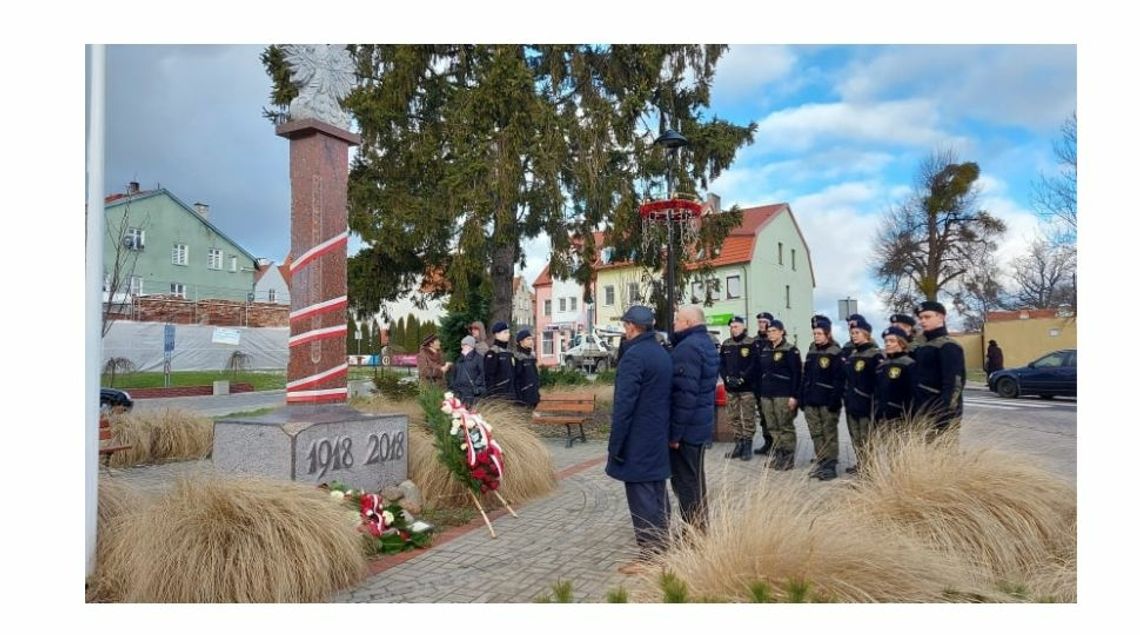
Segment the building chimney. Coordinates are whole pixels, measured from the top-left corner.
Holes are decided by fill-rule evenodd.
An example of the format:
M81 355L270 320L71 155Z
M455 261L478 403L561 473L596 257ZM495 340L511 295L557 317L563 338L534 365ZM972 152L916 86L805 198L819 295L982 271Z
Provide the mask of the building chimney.
M130 181L128 185L127 195L133 195L138 194L139 190L139 183L134 181Z
M198 202L194 203L194 210L204 219L208 221L209 217L209 205Z
M710 213L719 213L721 210L720 204L721 202L719 195L709 192L706 203L710 210Z

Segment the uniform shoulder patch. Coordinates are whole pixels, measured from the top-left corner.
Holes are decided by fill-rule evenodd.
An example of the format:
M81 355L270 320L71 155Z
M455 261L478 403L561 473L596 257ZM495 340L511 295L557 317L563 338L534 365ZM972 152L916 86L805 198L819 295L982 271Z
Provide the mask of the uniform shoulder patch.
M783 356L783 351L775 351L772 356L773 360L777 362L782 360Z
M749 348L745 346L741 346L740 349L740 353L741 357L748 357L749 355Z
M901 374L902 368L898 366L893 366L888 369L888 374L889 378L893 380L898 378Z
M865 368L866 363L864 359L857 359L854 365L855 372L860 372Z
M825 355L821 355L819 358L818 364L820 368L825 369L829 367L831 362L831 358Z

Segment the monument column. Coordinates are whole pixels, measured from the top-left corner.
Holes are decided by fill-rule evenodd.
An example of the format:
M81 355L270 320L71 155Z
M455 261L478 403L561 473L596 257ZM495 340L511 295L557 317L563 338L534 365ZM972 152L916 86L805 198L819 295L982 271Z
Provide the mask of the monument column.
M307 118L288 122L277 127L277 134L290 140L291 222L291 297L289 359L287 372L286 403L290 405L342 403L347 400L346 308L347 304L346 266L347 254L347 203L348 147L360 144L360 136L319 120Z

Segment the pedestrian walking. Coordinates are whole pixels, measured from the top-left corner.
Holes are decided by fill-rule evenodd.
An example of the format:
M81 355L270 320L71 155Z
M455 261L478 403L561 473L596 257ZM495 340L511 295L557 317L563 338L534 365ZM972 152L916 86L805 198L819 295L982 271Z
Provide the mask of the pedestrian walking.
M486 384L487 398L506 398L512 400L516 398L515 377L515 368L516 360L514 354L509 348L510 333L508 324L499 320L492 328L493 342L490 348L484 355L484 379Z
M768 340L771 345L770 354L761 359L760 373L761 377L761 408L767 421L771 427L773 438L769 466L778 470L792 470L794 465L797 442L794 421L797 413L798 403L796 397L799 393L802 370L801 356L797 348L787 341L784 324L779 320L773 319L768 328Z
M622 573L631 574L643 571L645 559L665 549L669 523L669 502L665 482L670 476L669 444L673 366L669 355L656 341L653 331L654 315L648 307L636 305L629 308L622 316L622 326L629 343L616 370L613 411L605 474L624 483L639 553L637 560L618 567Z
M705 445L711 441L716 416L715 399L719 362L716 348L708 334L703 310L696 305L684 306L676 312L674 319L673 347L671 352L672 366L671 416L669 432L671 483L678 502L682 519L691 526L703 530L707 525L707 489L704 470ZM751 455L751 441L749 436L749 455Z
M730 337L721 344L719 355L719 374L724 384L726 395L726 412L734 437L735 447L726 454L726 458L733 459L751 460L753 453L753 440L756 430L756 415L757 401L754 393L756 362L757 358L755 340L747 335L744 317L736 316L730 321Z
M991 339L988 343L984 371L986 372L987 378L993 373L1004 369L1004 356L1002 351L995 340Z
M907 332L896 324L883 331L884 349L886 360L877 368L874 398L874 429L877 431L901 430L913 414L915 391L917 386L914 365L915 361L908 350Z
M756 315L757 329L754 344L753 394L756 405L756 423L762 434L762 446L754 450L755 455L766 455L771 451L773 438L768 422L763 411L760 407L761 399L761 378L759 370L762 360L771 355L771 345L767 336L769 323L775 319L771 313L761 312Z
M532 410L540 402L540 384L537 366L537 358L533 350L534 339L529 329L523 329L516 336L517 349L515 353L515 371L516 401Z
M836 470L839 450L838 431L838 421L843 399L845 382L844 364L840 347L831 336L832 327L830 320L826 316L818 315L812 318L813 341L805 357L802 381L799 395L815 451L815 465L809 475L825 481L837 478Z
M846 473L857 473L865 457L866 444L869 440L873 418L873 400L875 385L875 373L883 358L881 351L871 338L871 325L860 315L849 331L854 348L845 363L845 389L844 404L848 429L855 457L855 463L846 469Z
M456 362L455 371L451 379L450 389L465 406L472 408L485 392L485 386L483 374L484 366L483 360L475 350L476 341L473 336L469 335L462 338L461 343L461 351Z
M445 375L452 366L452 362L444 362L441 350L441 343L438 336L434 334L430 334L423 339L417 357L417 376L421 385L442 388L446 385Z
M932 437L949 433L956 444L963 411L962 393L965 383L965 371L964 352L961 346L949 337L945 324L946 308L938 301L925 301L915 310L927 341L914 352L918 390L916 397L915 407L919 415L928 417L932 424Z

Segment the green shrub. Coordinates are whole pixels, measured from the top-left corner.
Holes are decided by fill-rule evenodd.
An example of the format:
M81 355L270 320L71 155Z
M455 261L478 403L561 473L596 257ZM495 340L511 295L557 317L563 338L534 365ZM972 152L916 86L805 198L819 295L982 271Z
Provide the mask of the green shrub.
M540 387L547 387L561 385L586 385L590 383L585 374L576 370L564 369L557 369L539 368Z
M616 370L610 369L599 373L595 377L595 383L612 384L616 383Z
M398 375L391 373L385 373L381 372L374 375L373 380L376 390L385 397L395 401L410 400L414 400L418 398L420 393L418 381L405 381Z
M624 587L619 586L617 589L612 590L607 593L606 600L609 603L628 603L628 593Z

